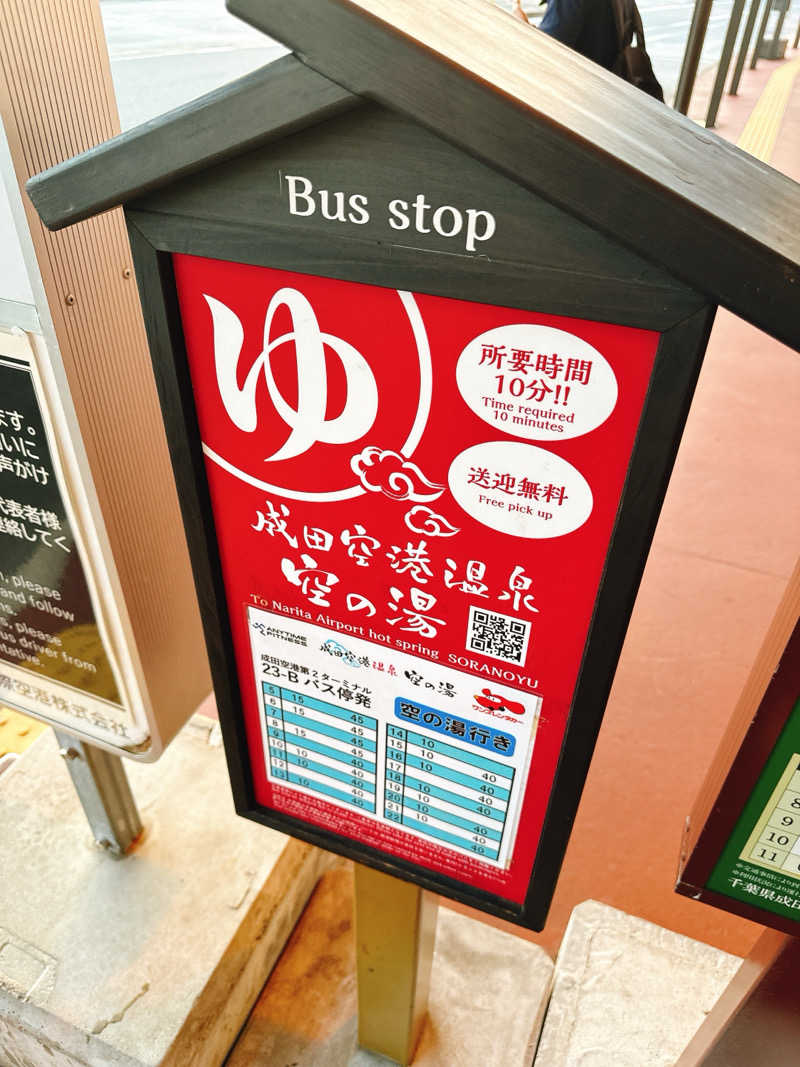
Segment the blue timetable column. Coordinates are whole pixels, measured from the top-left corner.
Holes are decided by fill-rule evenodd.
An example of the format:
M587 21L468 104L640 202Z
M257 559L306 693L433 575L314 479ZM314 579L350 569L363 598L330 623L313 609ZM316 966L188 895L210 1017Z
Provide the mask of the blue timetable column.
M384 814L387 819L396 823L402 823L403 811L403 793L405 777L406 730L402 727L389 724L386 728L386 750L384 796Z
M514 779L514 769L486 757L481 753L460 748L427 734L395 726L388 726L386 788L396 805L399 793L399 820L387 811L387 817L440 842L491 860L499 859ZM393 752L391 772L388 759Z
M345 708L292 689L264 684L266 702L268 689L278 690L281 711L286 781L334 802L375 814L376 808L377 720L355 708ZM271 709L265 704L268 717Z
M286 743L285 738L280 687L262 681L262 691L266 721L269 751L268 755L269 767L272 777L285 781L288 776L288 765L286 757Z

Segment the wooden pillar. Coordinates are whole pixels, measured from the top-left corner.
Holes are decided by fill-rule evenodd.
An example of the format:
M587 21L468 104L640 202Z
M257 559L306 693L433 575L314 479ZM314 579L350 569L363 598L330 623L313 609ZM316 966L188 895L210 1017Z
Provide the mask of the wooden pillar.
M784 1067L797 1062L800 1045L800 1014L797 1003L800 980L800 940L773 930L766 929L677 1063L677 1067Z
M46 231L23 189L22 199L43 293L33 278L40 319L68 410L70 400L79 431L82 466L88 465L90 504L94 486L103 518L96 523L114 561L139 659L145 664L149 696L161 719L181 721L211 689L196 599L122 211L112 211L58 233ZM21 189L29 177L118 134L120 128L98 0L4 0L0 6L0 110L17 181ZM176 678L175 663L193 663L191 676Z

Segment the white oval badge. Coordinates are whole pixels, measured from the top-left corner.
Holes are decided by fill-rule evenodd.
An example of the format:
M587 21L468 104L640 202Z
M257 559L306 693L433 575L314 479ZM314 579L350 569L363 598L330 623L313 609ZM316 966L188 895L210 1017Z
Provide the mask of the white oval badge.
M483 421L500 431L531 440L563 440L580 436L594 430L608 418L616 405L618 392L616 377L609 363L594 347L573 334L547 326L531 324L514 324L494 328L479 335L469 342L460 355L456 373L458 387L465 402Z
M472 446L455 457L449 469L448 480L450 491L462 509L482 524L500 532L522 538L541 539L562 536L579 528L590 516L593 505L592 492L586 480L572 464L544 449L520 442L494 441Z

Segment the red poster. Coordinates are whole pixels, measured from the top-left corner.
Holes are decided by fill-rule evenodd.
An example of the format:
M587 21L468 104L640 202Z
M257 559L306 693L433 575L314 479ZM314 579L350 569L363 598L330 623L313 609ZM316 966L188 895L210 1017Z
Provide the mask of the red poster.
M232 630L257 802L519 904L525 897L587 634L658 342L655 332L176 254L177 285Z

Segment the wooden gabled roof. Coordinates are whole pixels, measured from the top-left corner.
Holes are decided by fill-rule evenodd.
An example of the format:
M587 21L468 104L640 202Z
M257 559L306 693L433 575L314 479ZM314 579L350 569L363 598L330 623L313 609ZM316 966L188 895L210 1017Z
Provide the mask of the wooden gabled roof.
M231 11L293 49L296 54L56 168L30 181L29 193L48 226L63 226L169 183L176 178L317 121L368 98L401 113L673 274L676 278L796 348L800 348L800 186L537 31L521 24L483 0L246 0L226 0Z
M794 347L800 347L800 186L543 34L528 27L483 0L239 0L226 0L229 10L294 50L308 65L359 95L370 97L409 116L675 274L680 279Z
M115 137L32 178L25 187L45 226L56 231L156 190L189 175L330 118L362 103L361 99L310 69L291 56L285 56L250 74Z

